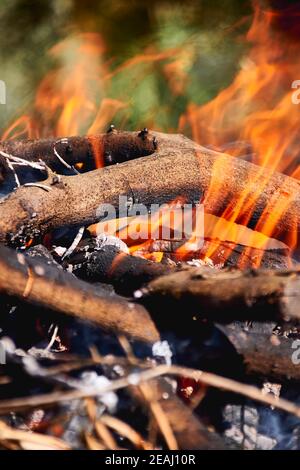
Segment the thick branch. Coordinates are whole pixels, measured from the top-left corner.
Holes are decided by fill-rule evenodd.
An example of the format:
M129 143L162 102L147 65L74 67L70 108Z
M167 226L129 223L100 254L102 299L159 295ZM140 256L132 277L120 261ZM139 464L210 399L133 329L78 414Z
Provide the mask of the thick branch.
M98 221L97 209L101 203L109 203L117 207L119 202L119 195L124 195L146 205L169 202L181 196L185 197L186 202L195 202L202 198L206 212L230 218L238 202L243 201L240 211L240 219L250 227L254 227L259 219L270 222L267 225L261 222L260 231L270 236L269 226L277 227L272 236L284 240L287 235L298 233L300 225L300 186L298 181L279 173L270 174L269 169L263 169L240 159L206 150L181 136L160 134L156 133L159 149L153 156L97 170L74 177L61 177L61 183L55 183L50 177L46 183L52 189L48 191L35 187L21 187L8 197L1 205L0 236L2 241L26 235L33 236L61 226L76 224L90 224ZM213 178L215 189L210 186Z
M117 333L122 333L143 341L153 342L160 337L146 310L141 306L128 301L122 297L110 295L104 290L97 289L81 280L76 279L73 275L37 259L25 256L10 249L0 247L0 292L28 303L37 305L65 314L71 315L97 324L102 328Z
M284 381L288 380L295 381L300 381L300 368L297 362L293 362L293 353L298 360L299 355L297 351L299 347L297 341L293 349L295 338L282 335L274 335L272 329L272 325L264 325L254 323L246 328L243 324L237 322L227 325L220 325L219 327L226 335L233 345L238 353L242 356L246 371L249 374L257 376L266 377L271 380Z
M79 264L78 267L74 266L73 272L80 277L91 282L100 282L113 284L119 294L130 295L138 288L156 278L171 271L170 267L160 263L157 263L119 251L116 247L109 245L92 253ZM69 261L72 264L77 262L75 257Z
M112 164L119 163L132 159L148 155L154 152L156 148L156 144L153 140L153 135L150 139L147 132L122 132L114 130L106 133L92 136L76 137L69 137L60 139L22 140L17 140L5 141L0 143L0 150L19 158L30 161L37 161L42 160L53 170L60 172L64 167L54 151L69 165L74 165L78 163L82 163L88 168L94 168L97 166L108 166Z
M144 290L136 292L135 296L142 300L143 296L153 304L159 303L161 312L167 306L172 313L174 319L177 311L187 314L194 315L199 318L204 318L222 323L226 323L237 320L278 321L299 320L300 278L298 271L240 271L236 270L228 271L218 271L202 268L195 268L179 271L159 278L150 282Z
M73 273L77 276L85 280L92 282L99 282L112 284L118 293L125 296L132 295L134 291L153 280L163 275L171 273L175 271L175 264L170 264L158 263L122 252L117 247L108 245L89 254L85 252L76 254L66 261L73 266ZM271 268L287 268L288 264L288 257L279 250L268 250L262 251L239 245L236 246L229 243L215 241L215 248L213 259L217 264L228 266L237 266L240 260L244 262L246 267L256 266L259 259L262 267ZM192 253L183 259L197 259L205 256L206 252L214 246L213 242L206 241L199 252ZM173 242L169 241L169 245Z

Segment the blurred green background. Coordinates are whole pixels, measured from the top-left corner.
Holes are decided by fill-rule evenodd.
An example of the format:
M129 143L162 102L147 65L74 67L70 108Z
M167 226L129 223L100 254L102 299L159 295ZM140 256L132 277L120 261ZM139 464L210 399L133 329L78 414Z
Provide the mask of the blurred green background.
M47 1L29 0L0 0L0 79L5 81L7 88L7 105L0 105L0 126L1 134L20 114L35 114L35 96L38 85L49 71L63 69L64 74L68 73L69 90L75 77L74 66L80 53L74 41L83 33L99 33L104 45L101 56L93 58L100 67L92 69L104 75L110 72L112 76L89 93L89 97L95 101L95 109L99 107L103 98L112 98L126 103L126 107L118 111L114 117L114 123L118 126L134 129L146 126L153 127L166 131L176 130L181 116L189 103L204 104L231 82L248 47L244 38L252 19L251 1L229 0L159 1L123 0L51 0ZM46 135L57 133L55 118L59 119L59 106L48 121L44 113L39 122L40 132ZM119 69L126 61L142 54L158 54L172 51L161 59L138 61L130 66ZM94 109L79 125L78 132L83 133L87 131L93 120ZM68 47L59 53L49 54L51 48L68 37ZM54 90L59 88L61 83L55 83ZM91 88L96 85L88 84Z

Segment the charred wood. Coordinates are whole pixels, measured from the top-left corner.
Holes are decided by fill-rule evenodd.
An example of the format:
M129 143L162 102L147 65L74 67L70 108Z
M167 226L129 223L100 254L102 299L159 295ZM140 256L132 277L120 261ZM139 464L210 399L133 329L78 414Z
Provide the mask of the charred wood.
M117 247L108 245L90 254L83 254L83 257L77 255L67 261L72 264L75 263L73 267L72 272L81 278L93 282L111 283L114 286L117 292L123 295L131 295L137 289L154 279L164 274L171 272L172 268L161 263L156 263L152 261L125 253L120 251Z
M300 317L299 308L300 277L298 271L278 270L254 270L250 271L228 270L218 271L206 268L189 268L161 277L150 282L146 288L136 291L135 295L141 302L145 301L153 305L160 304L160 311L165 307L172 312L173 318L180 318L174 313L178 311L185 312L185 317L189 315L222 323L228 323L235 320L248 320L280 322L285 321L299 322Z
M80 319L92 322L104 329L116 333L122 333L133 338L148 342L155 341L160 337L147 312L143 307L118 296L110 294L104 289L96 288L85 282L75 278L72 274L65 272L57 267L14 251L4 247L0 247L0 293L11 298L17 299L27 303L40 306L67 315L71 315Z
M245 372L256 377L261 377L282 382L300 380L300 368L297 362L299 355L296 348L299 347L299 331L297 335L292 333L275 334L274 329L274 325L263 325L256 323L246 325L240 322L236 322L228 325L220 325L218 326L231 342L242 359L245 367ZM292 359L294 354L296 361Z

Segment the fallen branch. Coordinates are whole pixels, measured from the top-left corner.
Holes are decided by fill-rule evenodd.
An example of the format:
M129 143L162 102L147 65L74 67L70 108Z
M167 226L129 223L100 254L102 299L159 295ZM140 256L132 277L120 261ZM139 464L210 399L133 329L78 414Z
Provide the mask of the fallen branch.
M74 316L83 320L90 321L100 326L104 329L116 333L122 333L143 341L153 342L160 337L146 310L141 306L120 297L109 294L104 289L96 288L85 282L75 278L72 274L66 272L41 260L25 256L5 247L0 247L0 293L28 303L37 305L65 314Z
M299 365L293 362L292 355L297 352L293 346L295 338L282 335L273 335L272 326L268 325L254 324L246 328L245 325L236 322L228 325L218 325L221 330L228 338L242 358L245 366L245 370L247 374L258 376L282 382L291 381L300 381L300 369Z
M120 251L114 246L108 245L84 257L82 261L78 255L68 261L71 265L75 263L72 272L81 278L93 282L100 282L113 284L118 293L125 295L132 295L133 292L148 282L166 273L170 273L173 269L168 266L128 254ZM79 263L77 268L76 263Z
M175 312L184 312L185 322L187 314L194 315L198 318L204 318L222 323L228 323L234 320L281 321L299 321L300 280L299 271L272 271L262 270L252 271L226 270L220 271L204 268L194 268L179 271L159 278L150 282L146 288L136 291L135 295L139 300L151 305L160 305L160 312L166 307L171 312L175 322L181 323Z
M270 237L270 227L274 227L272 236L285 241L286 235L294 235L299 232L300 222L300 187L298 181L285 175L277 173L270 174L269 169L264 169L243 160L207 150L180 136L156 133L159 149L151 158L144 158L72 177L61 177L60 182L51 175L45 183L52 189L47 192L35 187L20 187L3 202L1 207L0 236L1 240L11 241L28 236L34 238L41 233L57 227L76 224L90 224L98 221L97 209L101 203L109 203L118 208L120 194L126 196L134 202L140 202L146 205L165 203L184 195L186 202L204 201L205 212L223 216L228 219L239 207L239 219L251 229L259 222L258 230ZM211 185L213 179L215 190Z
M0 143L0 151L17 158L31 162L38 162L41 160L51 169L59 172L66 167L70 169L77 164L84 164L85 169L90 169L98 167L108 166L113 164L148 155L154 152L156 148L156 143L149 137L147 132L143 131L139 133L135 132L120 132L111 127L108 132L103 134L80 137L68 137L59 139L19 140L4 141ZM3 165L5 162L1 159Z

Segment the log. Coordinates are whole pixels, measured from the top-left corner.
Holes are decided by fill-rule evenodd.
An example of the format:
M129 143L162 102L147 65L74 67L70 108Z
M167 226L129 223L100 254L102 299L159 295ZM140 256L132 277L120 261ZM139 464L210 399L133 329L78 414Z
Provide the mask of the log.
M218 327L227 337L233 345L238 353L242 358L245 368L245 372L250 375L280 382L292 381L300 381L300 366L292 362L292 355L296 352L294 346L295 336L288 337L284 335L275 335L273 332L274 325L254 323L251 326L238 322L227 325L218 325ZM299 333L296 337L299 340Z
M189 316L193 316L223 323L227 323L236 320L274 321L272 322L289 321L299 322L300 316L299 308L300 296L300 271L294 270L254 270L250 271L230 270L217 271L209 268L191 268L163 276L150 282L147 287L134 293L136 298L153 306L159 304L161 313L164 308L172 312L172 318L179 322L180 314L176 316L176 312L185 312L184 320Z
M90 254L87 257L85 256L82 263L73 266L72 272L77 276L90 282L99 282L112 284L118 293L124 295L131 295L137 289L154 279L166 273L170 273L172 268L166 265L128 254L122 252L113 246L108 245ZM72 256L67 262L71 264L80 262L82 260Z
M107 133L96 135L91 135L80 137L68 137L57 139L23 140L14 140L4 141L0 143L0 150L6 153L25 160L35 162L42 160L50 169L60 172L66 168L55 153L54 149L59 155L68 165L73 166L77 164L84 164L84 169L93 169L97 167L101 167L123 162L132 159L149 155L155 151L156 147L156 141L149 137L147 131L135 132L116 131L112 126ZM4 158L0 154L0 160L5 164Z
M11 298L50 309L57 312L73 316L80 319L92 322L105 330L115 333L122 333L136 339L147 342L153 342L159 339L159 335L147 312L143 307L118 296L109 294L106 290L95 287L74 277L73 275L43 261L19 253L4 247L0 247L0 293Z
M119 250L116 246L107 245L102 248L87 254L86 251L77 253L67 259L66 263L72 267L72 272L77 276L90 282L95 282L108 283L113 285L117 293L121 295L130 296L138 289L155 279L163 275L173 273L176 269L176 263L171 264L159 263L137 256L130 255ZM216 249L212 258L215 263L220 266L237 266L241 258L247 268L254 267L258 259L262 267L275 269L288 267L288 259L287 255L279 250L266 250L262 253L258 250L229 243L214 241ZM205 253L212 248L212 242L206 241L203 246L202 250L187 255L184 259L184 261L192 260L196 263L202 263L197 259L205 257ZM179 257L174 254L170 256L174 261L178 261ZM180 261L177 266L177 270L183 265ZM160 245L155 241L156 247ZM164 242L162 248L167 246Z
M245 188L250 199L255 198L255 206L244 204L240 211L240 221L252 229L259 220L268 221L269 225L260 222L259 230L270 237L270 225L274 226L273 237L283 240L289 237L294 240L299 231L300 197L300 187L298 181L285 175L274 172L271 176L268 170L242 160L204 149L183 136L152 133L148 138L157 137L158 149L150 158L146 157L71 177L62 176L58 179L50 175L43 187L21 187L3 201L1 207L0 240L8 242L21 243L28 237L35 238L52 229L66 225L91 224L100 220L97 211L100 204L109 203L118 208L120 194L126 196L134 202L139 202L149 206L153 203L159 204L172 201L180 196L184 196L187 203L202 200L206 212L230 218L239 201L245 196ZM211 190L212 176L217 190ZM282 201L284 210L279 206L278 201Z

